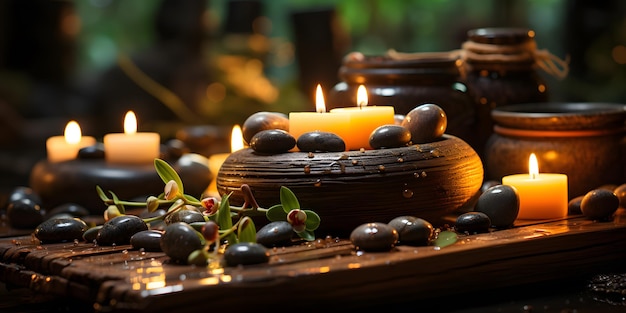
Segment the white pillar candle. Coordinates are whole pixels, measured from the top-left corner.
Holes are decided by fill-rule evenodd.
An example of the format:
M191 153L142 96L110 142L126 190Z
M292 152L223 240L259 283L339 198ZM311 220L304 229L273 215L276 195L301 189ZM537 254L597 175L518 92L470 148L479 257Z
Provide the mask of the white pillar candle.
M115 164L152 164L156 158L160 156L160 134L153 132L137 132L137 120L133 111L129 111L125 116L124 125L124 133L117 133L105 134L104 139L105 158L108 163Z
M47 158L49 162L60 162L74 159L78 156L78 151L82 148L94 145L96 142L95 138L90 136L82 136L79 124L75 121L71 121L65 126L64 136L54 136L47 139L46 142Z

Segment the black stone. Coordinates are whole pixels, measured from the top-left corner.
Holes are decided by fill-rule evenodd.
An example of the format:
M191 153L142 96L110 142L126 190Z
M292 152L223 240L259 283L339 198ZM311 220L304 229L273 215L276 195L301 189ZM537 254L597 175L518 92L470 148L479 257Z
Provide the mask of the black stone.
M34 234L42 243L68 242L76 240L82 240L84 232L89 228L83 220L76 218L69 218L55 218L49 219L43 222L36 227Z
M406 127L398 125L383 125L378 127L374 130L369 138L369 143L371 147L375 149L394 148L402 147L406 146L410 143L411 139L411 132Z
M468 212L462 214L457 217L456 222L456 229L458 232L471 233L469 234L480 233L484 233L489 231L489 228L492 223L488 215L484 213L480 212Z
M89 146L81 148L78 152L78 154L77 158L80 159L104 159L105 155L104 144L102 143L96 143L96 144Z
M245 242L241 242L229 246L224 253L224 259L228 266L244 265L248 265L266 263L269 261L269 255L266 248L262 245L258 243Z
M155 252L162 251L161 248L160 242L163 235L163 231L153 230L143 230L131 236L130 240L130 244L136 249L144 249L144 251L150 251Z
M89 210L82 206L78 204L74 203L66 203L55 207L52 210L48 211L46 217L49 218L58 214L68 214L74 217L82 217L87 216L90 214Z
M581 205L582 200L584 196L583 195L575 197L568 202L568 215L573 215L582 214Z
M42 201L40 197L32 188L23 186L19 186L14 188L8 196L7 202L7 206L10 202L25 198L32 200L35 203L41 205Z
M414 144L418 144L432 142L440 137L444 134L447 127L447 116L442 108L435 104L423 104L416 107L407 113L401 125L409 129L411 135L411 139Z
M197 231L187 223L179 222L168 225L165 229L160 242L161 250L175 263L187 263L188 256L194 251L202 248L203 245Z
M291 244L294 233L292 226L288 222L284 221L275 221L265 225L257 231L256 235L256 239L257 243L261 244L267 247L285 246Z
M194 210L186 209L181 209L178 211L173 213L165 218L165 224L172 224L178 222L183 222L189 224L196 222L205 222L204 215L198 211Z
M507 228L512 226L518 215L520 206L520 201L518 193L514 187L507 185L496 185L489 188L480 195L475 205L474 211L486 214L490 219L493 227L500 228Z
M397 230L399 237L399 244L417 246L425 246L429 244L434 235L434 228L431 223L423 219L413 216L402 216L394 218L387 224Z
M274 154L287 152L296 146L296 141L294 137L284 130L276 129L270 130L264 130L257 133L253 136L250 142L250 147L256 151L262 153Z
M377 222L363 224L355 228L350 235L350 239L357 249L365 251L390 251L398 243L399 237L398 231L393 227L388 224Z
M257 133L261 131L266 130L278 129L287 131L289 127L289 120L287 115L283 113L275 112L269 112L261 111L263 112L258 112L251 115L246 119L242 125L242 135L245 142L250 144L252 139Z
M345 151L346 147L343 139L334 133L317 131L303 133L297 140L297 146L300 151L307 152L338 152Z
M614 192L606 189L595 189L585 194L581 202L581 211L587 218L595 220L607 220L611 219L613 215L619 207L619 199Z
M99 245L124 245L130 243L130 237L140 231L147 230L148 228L147 224L139 217L132 215L121 215L113 218L104 223L103 226L98 233L96 240Z
M9 224L14 228L21 229L35 228L38 225L44 221L45 211L41 206L30 198L25 197L9 202L7 208L7 212L6 212Z

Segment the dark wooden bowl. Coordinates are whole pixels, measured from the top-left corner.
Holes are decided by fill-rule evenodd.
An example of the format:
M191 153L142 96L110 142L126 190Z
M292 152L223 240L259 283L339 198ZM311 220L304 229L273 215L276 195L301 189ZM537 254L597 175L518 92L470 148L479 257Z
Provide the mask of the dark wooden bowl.
M471 205L483 181L483 165L476 152L464 141L451 135L444 135L440 141L400 148L324 153L291 152L271 155L260 154L249 148L232 153L224 162L217 176L217 188L221 195L231 193L230 204L242 205L244 201L240 186L245 183L250 186L259 206L266 208L280 203L279 190L281 186L286 186L294 192L303 208L313 210L321 216L321 224L315 235L345 236L356 227L367 222L388 222L397 216L412 215L425 219L436 225L443 222L445 216Z

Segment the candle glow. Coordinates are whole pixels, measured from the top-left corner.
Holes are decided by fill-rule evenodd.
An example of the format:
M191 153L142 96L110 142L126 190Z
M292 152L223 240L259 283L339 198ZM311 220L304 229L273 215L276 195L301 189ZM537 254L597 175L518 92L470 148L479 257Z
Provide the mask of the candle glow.
M520 200L520 208L517 219L549 219L562 218L567 216L568 208L568 193L567 176L564 174L539 173L538 162L535 154L533 152L529 158L529 174L519 174L506 176L502 178L502 184L512 186L517 189Z
M150 132L137 132L137 119L133 111L128 111L125 116L124 123L124 133L106 134L104 138L105 158L108 163L117 164L152 164L155 158L158 158L160 154L160 137L158 133Z
M224 162L228 157L232 153L245 148L243 136L242 131L240 125L234 125L231 132L231 153L222 153L214 154L210 156L208 161L209 165L209 170L214 176L209 186L208 191L209 195L219 196L216 184L216 180L219 170Z
M94 137L87 136L83 136L79 124L75 121L69 121L65 128L63 136L54 136L47 139L46 142L47 158L49 162L58 162L76 159L79 149L93 145L97 142Z
M335 113L331 114L326 112L326 107L323 92L321 87L318 83L316 90L316 112L293 112L289 113L289 132L293 137L297 139L303 134L308 132L319 131L333 133L345 140L345 137L350 133L349 124L349 114L340 113L342 114Z
M368 97L366 88L361 84L357 91L357 107L334 108L329 112L334 113L344 113L350 115L350 121L348 127L349 131L344 139L348 150L357 150L362 148L367 149L372 149L369 143L369 138L372 132L380 126L395 124L394 118L395 112L393 106L368 106Z

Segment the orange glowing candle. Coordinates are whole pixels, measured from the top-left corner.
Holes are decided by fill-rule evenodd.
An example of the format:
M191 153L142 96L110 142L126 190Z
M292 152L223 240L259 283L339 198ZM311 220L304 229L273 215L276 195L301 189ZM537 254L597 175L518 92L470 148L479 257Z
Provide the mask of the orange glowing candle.
M319 131L333 133L345 140L345 138L349 133L349 114L334 114L326 113L326 109L325 102L321 86L318 83L316 91L316 112L293 112L289 113L289 132L296 140L303 134L308 132Z
M94 145L96 142L95 138L90 136L82 136L81 130L79 124L75 121L70 121L66 126L64 132L64 136L54 136L47 139L46 142L47 158L49 162L60 162L74 159L78 156L78 151L82 148Z
M347 135L343 138L346 144L347 150L370 149L369 139L372 132L380 126L391 124L395 123L394 117L395 113L393 106L368 106L368 96L365 88L362 84L357 91L357 107L336 108L329 111L333 114L342 113L348 114L350 118Z
M553 219L566 217L568 212L568 189L567 176L564 174L555 174L539 173L537 160L534 152L529 159L529 174L519 174L506 176L502 178L503 185L510 185L517 189L520 200L520 207L517 219Z
M221 167L224 162L228 157L233 152L240 150L244 148L244 142L241 127L238 125L234 125L231 134L231 153L223 153L214 154L210 156L208 161L209 167L210 172L214 175L212 180L209 186L208 191L209 195L215 196L219 196L216 184L216 179L218 174Z
M105 152L105 159L108 163L115 164L152 164L155 158L158 158L160 154L160 134L153 132L137 132L137 120L133 111L128 111L124 120L124 133L106 134L103 139Z

